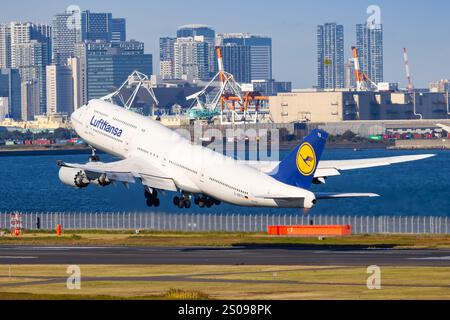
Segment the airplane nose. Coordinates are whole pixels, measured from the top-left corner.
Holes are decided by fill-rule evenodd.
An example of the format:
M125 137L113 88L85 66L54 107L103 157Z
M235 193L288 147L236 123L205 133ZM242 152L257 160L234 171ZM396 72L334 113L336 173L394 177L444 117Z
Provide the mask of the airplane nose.
M82 116L86 107L84 106L80 108L79 108L72 113L71 117L72 123L74 119L80 121L81 121Z

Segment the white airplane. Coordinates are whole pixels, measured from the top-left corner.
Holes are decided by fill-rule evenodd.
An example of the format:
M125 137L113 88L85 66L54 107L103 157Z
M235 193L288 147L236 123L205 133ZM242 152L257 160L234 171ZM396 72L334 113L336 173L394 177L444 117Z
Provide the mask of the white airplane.
M342 198L377 197L377 194L329 193L314 193L310 191L312 184L324 183L327 177L340 175L340 171L376 167L429 158L434 155L425 155L359 160L329 161L320 161L329 134L321 130L315 130L281 162L248 162L235 160L201 146L192 143L158 122L102 100L92 100L85 106L79 109L71 116L72 124L79 136L95 150L101 150L123 160L111 163L102 163L94 153L88 164L70 164L59 161L60 170L59 177L64 184L80 189L90 185L107 186L116 182L127 184L134 183L138 180L143 184L148 207L161 205L157 193L166 191L175 192L174 203L179 208L190 208L193 200L200 207L210 207L224 203L247 207L264 207L312 209L319 200Z

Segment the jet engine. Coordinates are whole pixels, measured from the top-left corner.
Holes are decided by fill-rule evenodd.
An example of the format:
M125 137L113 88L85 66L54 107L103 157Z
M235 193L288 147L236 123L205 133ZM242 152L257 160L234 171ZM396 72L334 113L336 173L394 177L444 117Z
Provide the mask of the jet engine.
M79 189L88 187L90 183L90 181L83 170L79 169L73 168L62 167L59 172L59 179L65 184L72 187L77 188Z

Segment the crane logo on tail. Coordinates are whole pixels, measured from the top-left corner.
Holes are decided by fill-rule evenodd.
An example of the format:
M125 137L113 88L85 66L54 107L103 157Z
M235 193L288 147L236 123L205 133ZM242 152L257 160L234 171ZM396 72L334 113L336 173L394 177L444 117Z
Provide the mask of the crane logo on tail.
M313 147L308 143L304 143L299 149L297 156L297 167L300 173L304 175L305 176L311 176L316 170L317 163L317 159L315 151Z

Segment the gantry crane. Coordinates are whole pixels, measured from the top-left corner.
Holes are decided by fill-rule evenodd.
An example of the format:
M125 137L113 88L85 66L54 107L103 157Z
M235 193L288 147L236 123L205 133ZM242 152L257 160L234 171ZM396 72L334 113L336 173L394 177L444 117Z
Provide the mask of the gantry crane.
M357 91L369 91L375 89L373 88L378 88L378 84L371 80L367 74L360 70L359 55L358 50L356 47L352 47L353 56L354 64L355 76L357 87Z
M249 105L255 105L255 112L252 121L257 122L259 106L264 101L268 101L268 97L264 97L255 92L244 92L240 84L235 79L233 75L224 70L224 66L222 53L220 47L216 47L216 51L218 63L218 72L202 91L188 97L187 100L196 100L196 104L189 112L189 117L192 119L212 118L220 115L221 124L228 122L239 122L246 121L249 114ZM208 93L216 89L215 83L219 80L220 86L218 92L212 99L209 99Z

